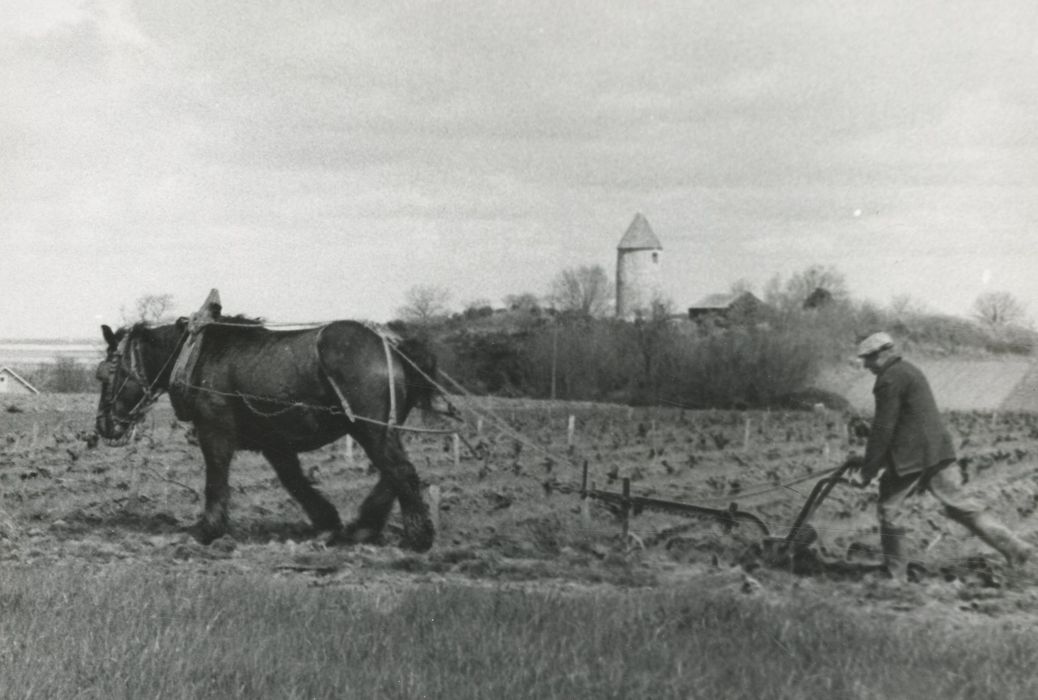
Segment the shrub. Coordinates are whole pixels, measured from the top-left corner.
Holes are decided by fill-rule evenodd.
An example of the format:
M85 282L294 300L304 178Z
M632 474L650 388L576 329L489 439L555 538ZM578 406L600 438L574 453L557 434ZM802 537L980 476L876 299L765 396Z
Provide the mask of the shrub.
M563 314L533 320L526 314L454 321L425 329L437 338L440 366L470 392L571 400L604 400L646 405L667 402L694 407L740 408L775 405L810 386L821 369L852 359L855 344L868 333L883 329L893 332L907 352L915 354L1028 354L1033 350L1035 334L1031 330L1009 327L995 331L968 319L919 313L894 313L869 304L843 300L815 309L774 310L749 318L694 322L662 315L633 322Z
M54 363L46 368L43 375L42 390L57 393L90 393L96 388L96 382L92 368L77 362L72 358L58 357Z

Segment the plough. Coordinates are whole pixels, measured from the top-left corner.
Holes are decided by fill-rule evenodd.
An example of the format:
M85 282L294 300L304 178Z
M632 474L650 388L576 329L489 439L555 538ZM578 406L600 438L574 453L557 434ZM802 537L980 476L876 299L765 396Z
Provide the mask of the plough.
M795 519L788 533L783 536L774 536L765 522L755 514L740 509L735 501L726 508L715 508L630 494L630 479L623 479L621 493L589 487L587 462L583 464L581 487L577 489L553 482L545 483L546 492L578 493L584 501L593 500L603 502L618 510L623 524L624 538L629 535L629 518L645 510L717 520L727 532L744 524L758 529L761 534L761 543L765 556L772 561L782 560L805 550L817 540L817 532L809 523L810 518L836 485L841 483L854 484L844 476L856 463L850 459L817 481ZM664 532L656 541L690 527L680 526Z

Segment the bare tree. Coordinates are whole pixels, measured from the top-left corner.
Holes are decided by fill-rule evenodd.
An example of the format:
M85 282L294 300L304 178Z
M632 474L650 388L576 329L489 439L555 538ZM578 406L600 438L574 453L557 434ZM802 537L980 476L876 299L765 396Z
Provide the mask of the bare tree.
M170 312L173 307L174 296L170 294L146 294L137 298L134 305L134 311L129 313L125 307L121 307L121 315L125 324L129 325L140 322L155 324L170 321Z
M920 315L926 313L927 309L925 303L917 300L907 294L900 294L892 297L889 306L891 313L897 318L903 318Z
M792 275L785 281L778 274L768 282L765 291L765 301L778 308L787 310L802 308L805 301L819 290L823 290L817 296L825 296L829 302L843 303L849 300L849 294L846 284L845 276L834 267L814 264Z
M610 311L610 303L613 297L613 285L609 277L601 265L568 268L559 273L551 284L550 300L560 312L570 312L589 317L602 317Z
M462 312L463 317L471 319L492 316L494 311L491 301L485 298L477 298L466 303Z
M1024 305L1011 294L1003 291L984 292L976 298L973 307L976 317L982 322L993 327L1001 327L1020 324L1025 318L1026 313Z
M642 365L647 386L652 387L654 395L658 395L660 390L659 371L661 362L667 347L674 337L674 330L670 320L674 313L674 306L670 300L657 296L653 300L646 314L638 317L634 325L636 341L641 352Z
M535 294L528 292L517 294L511 294L504 297L503 302L508 309L517 311L534 312L539 310L541 306L540 300Z
M729 293L733 295L741 295L747 292L753 293L754 287L753 282L746 278L740 278L730 284Z
M445 315L448 311L448 305L451 293L445 288L434 285L416 285L407 290L405 294L405 305L399 308L397 313L405 321L420 323L426 323L436 317Z

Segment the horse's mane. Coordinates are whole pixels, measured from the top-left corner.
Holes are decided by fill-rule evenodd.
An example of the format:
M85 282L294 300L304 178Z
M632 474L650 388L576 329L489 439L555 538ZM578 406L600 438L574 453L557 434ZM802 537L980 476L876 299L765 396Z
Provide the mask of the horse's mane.
M272 333L264 324L264 319L237 314L232 316L221 315L214 319L212 323L206 326L208 335L214 337L234 338L241 337L253 337L257 335Z
M223 324L239 326L262 326L266 321L260 317L249 317L242 314L238 314L233 316L227 316L221 315L214 321L218 324Z
M214 320L213 326L218 328L222 327L233 333L243 331L251 330L255 331L266 330L264 326L265 320L260 317L251 317L240 314L230 316L221 315ZM179 317L173 324L165 323L155 323L147 321L138 321L130 326L119 329L116 333L117 337L121 338L125 335L132 337L140 337L144 334L150 334L174 326L179 329L185 329L189 321L188 317Z

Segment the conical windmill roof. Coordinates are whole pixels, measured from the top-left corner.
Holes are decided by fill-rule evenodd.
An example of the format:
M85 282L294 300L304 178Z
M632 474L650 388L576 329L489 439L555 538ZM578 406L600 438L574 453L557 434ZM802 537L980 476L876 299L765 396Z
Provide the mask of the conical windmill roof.
M642 249L662 249L662 246L646 219L641 213L637 213L617 247L621 250Z

